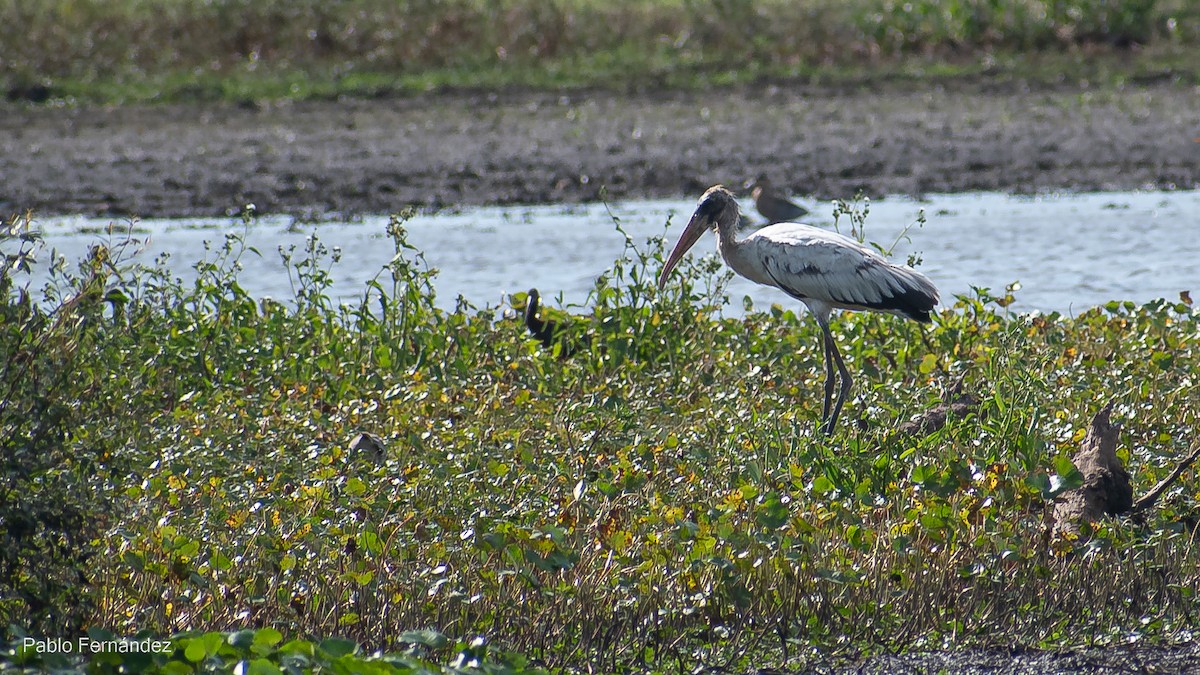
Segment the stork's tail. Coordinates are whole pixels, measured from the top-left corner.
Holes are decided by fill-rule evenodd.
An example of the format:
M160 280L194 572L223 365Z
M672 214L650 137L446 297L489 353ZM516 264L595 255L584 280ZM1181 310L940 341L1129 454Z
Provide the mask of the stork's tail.
M909 267L893 266L897 274L893 277L898 283L899 289L893 289L893 296L881 300L879 309L895 313L922 323L931 323L931 312L939 300L939 292L930 279L924 275Z

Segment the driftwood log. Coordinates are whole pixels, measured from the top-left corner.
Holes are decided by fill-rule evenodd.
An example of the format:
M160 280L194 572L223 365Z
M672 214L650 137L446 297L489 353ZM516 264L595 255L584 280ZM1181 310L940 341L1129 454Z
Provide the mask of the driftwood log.
M1066 492L1058 497L1053 504L1053 515L1056 529L1060 531L1076 531L1079 523L1099 520L1103 515L1117 515L1129 511L1133 504L1133 492L1128 472L1116 454L1120 425L1111 423L1112 402L1095 415L1078 451L1070 458L1083 477L1083 484L1078 488Z
M1083 484L1078 488L1065 492L1054 501L1052 514L1055 532L1078 532L1079 523L1096 521L1104 516L1143 511L1152 507L1163 493L1200 455L1200 446L1195 447L1181 462L1171 474L1135 502L1128 472L1116 454L1121 425L1112 423L1110 418L1113 405L1109 403L1095 415L1078 451L1071 460L1083 476Z

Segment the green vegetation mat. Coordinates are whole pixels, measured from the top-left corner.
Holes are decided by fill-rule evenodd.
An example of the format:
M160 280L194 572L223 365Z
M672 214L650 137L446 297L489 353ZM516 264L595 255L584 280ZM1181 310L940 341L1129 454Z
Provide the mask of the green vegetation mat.
M1200 6L1188 0L767 0L502 0L253 0L1 0L0 5L0 84L11 100L158 101L231 100L408 94L449 87L669 86L693 87L781 78L821 81L888 80L900 74L921 78L966 76L1015 77L1055 82L1065 79L1121 83L1129 78L1176 78L1196 82L1195 48L1200 45Z
M712 256L689 261L664 292L653 290L664 241L628 242L626 255L598 279L588 305L571 315L549 309L563 328L560 345L548 351L496 309L435 307L433 278L396 217L387 228L397 256L355 303L340 306L328 298L330 266L350 264L313 237L307 250L253 251L235 234L213 246L186 285L157 267L132 268L122 236L113 235L76 266L52 259L55 283L44 294L22 286L40 243L19 218L5 229L0 294L0 618L12 642L0 661L33 669L65 664L21 645L24 636L176 636L164 655L95 658L96 668L157 672L291 672L318 667L335 672L409 672L473 666L498 672L559 668L679 670L867 651L973 645L1103 644L1188 637L1198 610L1197 481L1190 472L1148 514L1100 521L1073 536L1052 533L1048 501L1080 480L1069 459L1095 412L1111 400L1123 429L1119 451L1140 494L1161 480L1195 441L1200 390L1200 316L1187 297L1138 306L1115 302L1074 315L1010 315L1008 292L946 298L931 327L873 314L839 317L834 332L857 382L840 427L831 439L816 435L823 374L818 328L794 307L752 308L722 317L727 273ZM295 297L279 301L251 299L237 283L241 257L282 255L294 278ZM925 436L900 430L958 382L980 402ZM349 449L364 430L385 440L383 454Z

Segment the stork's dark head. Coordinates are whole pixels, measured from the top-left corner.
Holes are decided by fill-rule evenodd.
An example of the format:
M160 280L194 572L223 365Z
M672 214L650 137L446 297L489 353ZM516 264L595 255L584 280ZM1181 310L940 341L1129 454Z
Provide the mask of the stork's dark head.
M659 289L663 288L670 273L682 257L696 242L705 231L722 227L735 227L739 219L739 208L733 193L720 184L708 189L700 199L696 209L663 267L658 283Z

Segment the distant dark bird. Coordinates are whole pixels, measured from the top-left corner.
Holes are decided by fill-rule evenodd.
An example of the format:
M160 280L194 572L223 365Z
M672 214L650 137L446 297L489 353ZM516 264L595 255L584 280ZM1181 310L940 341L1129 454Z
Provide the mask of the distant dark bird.
M757 283L775 287L805 304L817 321L823 333L826 379L821 431L831 435L852 385L852 380L830 332L829 317L833 309L885 312L927 323L931 321L930 312L940 299L937 289L927 277L911 268L890 263L881 255L855 240L836 233L802 224L786 223L764 227L741 240L736 239L739 208L734 195L719 184L706 191L699 201L697 208L664 265L657 285L662 290L671 271L706 230L715 229L718 235L717 248L724 261L738 274ZM833 397L835 364L842 384L835 403Z
M543 319L539 317L540 303L540 294L534 287L527 292L527 298L524 313L524 322L533 337L540 341L544 348L553 350L555 343L561 344L559 357L565 359L574 354L580 344L586 347L591 343L586 336L574 340L564 339L564 327L559 326L557 321L550 319Z
M545 348L552 348L555 338L556 322L552 320L543 320L538 316L540 307L540 295L537 289L531 288L527 293L527 299L524 314L524 322L533 337L539 340Z
M774 189L764 176L746 185L758 211L771 224L790 222L796 222L810 212L806 209L792 202Z

